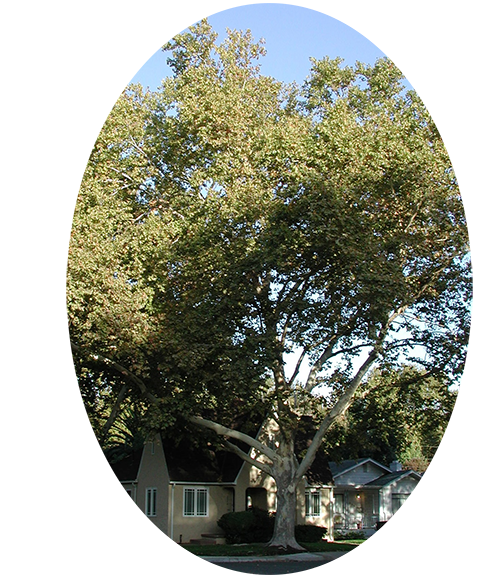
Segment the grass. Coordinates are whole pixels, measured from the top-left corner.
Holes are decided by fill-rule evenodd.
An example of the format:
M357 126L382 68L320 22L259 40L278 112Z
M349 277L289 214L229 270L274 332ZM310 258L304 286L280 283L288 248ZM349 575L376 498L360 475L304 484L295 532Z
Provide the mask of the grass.
M285 554L289 554L289 552L285 552L272 548L267 548L265 544L225 544L203 545L190 545L192 553L205 556L273 556ZM332 542L320 541L322 542L306 543L300 542L300 545L309 552L337 552L340 550L349 550L349 547L343 547L337 542Z

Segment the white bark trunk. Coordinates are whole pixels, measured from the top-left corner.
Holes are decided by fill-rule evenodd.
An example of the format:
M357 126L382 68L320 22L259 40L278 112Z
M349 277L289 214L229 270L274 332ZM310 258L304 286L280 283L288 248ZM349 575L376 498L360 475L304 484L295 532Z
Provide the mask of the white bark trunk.
M297 543L295 536L296 512L297 497L296 494L298 480L296 476L296 461L292 450L290 455L281 456L280 464L273 469L273 476L275 480L277 488L277 504L273 537L267 546L270 549L289 552L298 552L306 550Z

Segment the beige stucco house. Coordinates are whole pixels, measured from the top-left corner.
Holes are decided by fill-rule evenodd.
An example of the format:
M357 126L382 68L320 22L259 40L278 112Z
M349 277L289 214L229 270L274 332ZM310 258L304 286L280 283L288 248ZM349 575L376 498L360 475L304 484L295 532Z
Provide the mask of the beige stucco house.
M229 452L216 453L210 461L195 453L172 457L169 444L157 436L154 440L146 442L142 450L111 465L122 485L133 500L151 521L176 542L189 542L193 540L219 540L221 531L216 523L224 513L252 508L259 508L272 512L276 510L276 490L274 480L257 468ZM333 484L310 484L305 479L298 490L296 524L314 524L328 528L328 538L333 540L333 523L332 514Z

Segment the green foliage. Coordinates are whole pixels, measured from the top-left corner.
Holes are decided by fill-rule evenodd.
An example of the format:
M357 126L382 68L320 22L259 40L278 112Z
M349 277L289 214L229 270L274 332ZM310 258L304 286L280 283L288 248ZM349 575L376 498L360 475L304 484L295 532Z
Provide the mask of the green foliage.
M435 453L451 416L457 393L449 388L447 382L428 375L417 367L407 366L399 370L386 369L373 372L365 385L356 397L343 420L328 434L325 449L332 460L339 461L346 459L368 457L387 464L396 458L407 468L423 473Z
M274 518L267 512L257 508L253 508L249 510L238 512L231 512L223 515L217 522L218 526L224 531L227 544L257 543L267 542L271 539L274 525Z
M148 429L177 431L194 414L249 431L271 408L275 413L283 442L276 446L281 459L294 460L294 439L307 417L323 434L351 403L349 432L336 431L347 444L385 456L392 452L409 460L430 456L440 438L452 405L444 390L462 373L469 330L471 279L466 222L456 179L441 137L418 95L405 89L401 72L387 58L370 65L343 66L341 59L313 60L310 77L301 87L285 85L260 73L258 59L266 54L262 42L254 42L249 32L230 31L221 43L205 20L165 45L171 73L157 93L144 93L140 87L129 87L115 104L96 142L83 179L75 212L68 261L68 319L82 393L95 429L103 428L125 388L127 404L139 406ZM391 379L408 362L433 374L425 382L428 392ZM303 367L309 363L304 380L285 377L285 358L292 351L302 352ZM382 374L374 374L363 395L353 398L367 368L381 362ZM318 450L312 442L302 453L310 457Z
M135 407L131 404L124 407L111 427L105 445L114 448L114 453L118 455L119 451L117 448L121 448L124 455L138 451L142 451L144 444L149 432L147 423L145 423L143 410L139 407Z
M303 525L297 525L295 528L295 537L299 543L311 543L320 542L323 538L327 531L326 527L317 526L309 524Z

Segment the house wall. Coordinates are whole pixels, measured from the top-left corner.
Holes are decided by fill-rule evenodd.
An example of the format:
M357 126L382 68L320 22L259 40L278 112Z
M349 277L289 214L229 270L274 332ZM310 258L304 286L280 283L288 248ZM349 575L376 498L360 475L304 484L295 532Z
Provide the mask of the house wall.
M166 461L162 446L158 438L145 444L137 476L137 482L118 483L69 483L66 488L67 495L66 502L66 516L71 517L103 517L128 517L141 518L146 516L146 488L152 487L156 489L156 518L166 520L168 516L168 488L169 480ZM117 496L126 492L130 492L130 496ZM102 497L103 493L110 497Z
M160 437L158 436L152 442L148 442L144 447L144 450L137 475L138 482L137 487L137 507L144 517L146 514L146 488L156 488L156 518L159 520L168 520L168 506L169 494L168 490L170 479Z
M243 511L247 508L246 497L248 488L262 488L266 489L267 497L267 502L265 506L269 512L275 512L277 500L276 484L273 478L272 478L257 468L246 463L242 467L237 479L237 483L235 493L235 511ZM296 524L305 524L305 484L303 480L299 485L297 491L296 520Z
M298 494L298 509L300 508L297 517L297 524L308 524L327 528L327 533L324 537L329 540L333 540L333 529L334 529L332 516L333 512L333 502L332 504L333 493L331 487L325 487L317 488L310 487L306 488ZM306 515L305 510L305 491L309 491L314 489L320 493L320 516L314 516Z
M201 538L202 534L217 534L222 532L216 523L224 513L233 511L234 491L234 487L228 486L176 483L171 485L170 490L170 499L173 506L173 528L171 527L168 532L174 541L186 543L193 539L197 539ZM184 516L184 488L206 488L208 491L208 516Z
M235 511L245 511L247 506L246 499L246 492L248 488L264 488L267 492L267 502L266 506L268 511L276 511L276 485L273 479L257 468L247 463L244 463L239 473L236 481L235 498Z
M145 445L137 475L137 482L107 484L84 483L67 485L66 557L67 563L66 574L119 574L124 575L167 574L169 569L168 492L169 479L163 449L158 439ZM156 488L156 516L146 516L146 490L149 486ZM129 491L129 496L122 495Z

